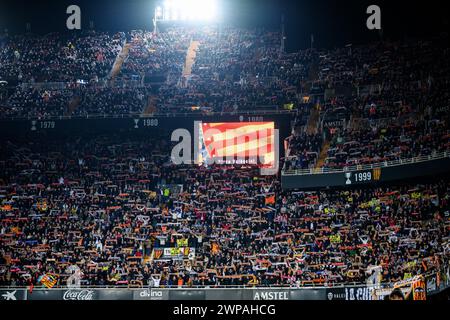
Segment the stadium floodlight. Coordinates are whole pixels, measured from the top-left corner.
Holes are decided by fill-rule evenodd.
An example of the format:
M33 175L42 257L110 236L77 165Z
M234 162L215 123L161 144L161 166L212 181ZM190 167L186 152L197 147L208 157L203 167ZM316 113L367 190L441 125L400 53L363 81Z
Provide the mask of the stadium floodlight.
M162 6L158 6L155 12L155 19L158 21L174 21L187 20L206 21L210 21L214 20L217 16L217 0L165 0L162 4Z
M164 7L167 8L171 8L172 6L173 0L165 0L164 3Z
M159 6L156 8L155 15L157 18L161 18L162 16L162 8Z

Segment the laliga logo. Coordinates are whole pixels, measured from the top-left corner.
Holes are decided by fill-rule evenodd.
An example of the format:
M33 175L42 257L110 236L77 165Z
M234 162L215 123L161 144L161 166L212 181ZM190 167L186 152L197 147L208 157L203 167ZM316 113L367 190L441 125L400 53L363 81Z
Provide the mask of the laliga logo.
M81 291L73 290L67 290L69 291L65 291L63 296L63 300L93 300L94 291L92 290L79 290Z

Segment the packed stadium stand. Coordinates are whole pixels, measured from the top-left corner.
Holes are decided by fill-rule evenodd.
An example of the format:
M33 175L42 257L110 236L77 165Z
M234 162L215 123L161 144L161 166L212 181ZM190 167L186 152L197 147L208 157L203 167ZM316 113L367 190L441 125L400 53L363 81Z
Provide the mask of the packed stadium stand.
M0 78L17 85L16 90L2 106L2 118L57 117L69 115L75 116L141 114L146 106L147 98L154 94L160 99L156 110L162 113L203 111L228 112L240 110L254 110L258 111L282 109L285 104L295 104L297 92L301 83L307 76L310 53L306 51L279 56L279 34L262 30L227 29L205 28L200 29L170 28L157 34L140 30L112 35L94 32L76 37L66 37L60 34L53 34L42 37L28 35L6 37L2 42L0 59L1 63ZM181 77L190 41L199 41L198 53L192 67L192 74ZM67 108L75 97L81 98L75 109ZM123 60L119 71L113 72L116 60ZM123 99L131 102L129 106L123 107ZM121 56L126 45L129 49L125 56ZM101 105L97 110L93 104ZM133 90L137 85L140 90Z
M324 95L329 95L329 99L319 106L321 115L317 123L318 133L313 137L302 134L292 136L291 154L296 156L290 168L307 169L316 166L316 161L304 161L312 154L314 160L321 151L320 138L326 139L322 144L326 146L324 161L320 163L321 167L331 169L355 165L418 157L448 150L448 116L449 94L444 88L449 85L449 51L442 39L410 43L388 43L354 48L350 47L328 52L320 52L318 86ZM436 61L442 62L437 66Z
M278 179L273 176L260 176L256 170L246 167L217 167L179 166L170 164L169 144L159 137L110 135L95 137L74 137L51 140L34 139L21 143L8 141L1 149L2 249L2 264L14 267L2 269L1 285L29 285L43 273L63 274L67 265L75 263L83 270L85 285L125 285L135 280L147 284L153 274L161 277L161 285L173 286L184 285L294 285L348 283L364 283L368 266L383 266L383 281L400 281L406 273L425 273L448 264L448 254L449 184L447 178L421 183L407 183L376 187L363 187L350 190L282 191ZM193 260L175 261L163 257L162 248L193 247Z

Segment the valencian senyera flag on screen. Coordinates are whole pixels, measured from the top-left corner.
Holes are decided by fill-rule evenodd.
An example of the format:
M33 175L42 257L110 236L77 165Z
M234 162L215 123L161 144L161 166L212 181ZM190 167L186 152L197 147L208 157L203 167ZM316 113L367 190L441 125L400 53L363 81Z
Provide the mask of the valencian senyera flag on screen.
M224 122L220 123L201 123L199 127L199 144L198 163L205 164L215 163L218 164L247 164L269 166L273 165L275 159L274 144L274 122Z

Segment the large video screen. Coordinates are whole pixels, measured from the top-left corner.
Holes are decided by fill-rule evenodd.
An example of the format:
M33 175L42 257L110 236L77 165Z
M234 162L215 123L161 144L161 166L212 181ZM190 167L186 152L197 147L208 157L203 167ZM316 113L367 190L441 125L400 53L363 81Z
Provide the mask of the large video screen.
M275 160L274 143L274 122L223 122L219 123L200 123L199 128L199 151L197 157L198 163L205 164L220 164L257 165L267 167L272 166Z

